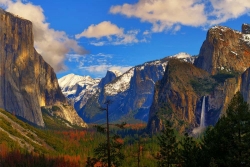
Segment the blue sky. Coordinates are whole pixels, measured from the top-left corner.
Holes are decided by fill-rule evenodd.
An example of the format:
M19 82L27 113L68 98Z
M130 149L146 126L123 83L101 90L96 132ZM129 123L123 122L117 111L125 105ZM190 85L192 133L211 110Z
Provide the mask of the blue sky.
M198 55L200 47L206 36L207 31L211 26L218 25L227 26L240 31L242 23L250 23L250 1L246 0L140 0L54 0L28 0L22 1L4 0L0 0L0 6L8 11L27 19L33 21L34 30L35 46L37 50L44 58L56 71L58 78L70 73L74 73L80 75L89 75L94 78L99 77L103 77L108 69L115 69L123 72L133 66L149 61L176 54L180 52L186 52L192 55Z

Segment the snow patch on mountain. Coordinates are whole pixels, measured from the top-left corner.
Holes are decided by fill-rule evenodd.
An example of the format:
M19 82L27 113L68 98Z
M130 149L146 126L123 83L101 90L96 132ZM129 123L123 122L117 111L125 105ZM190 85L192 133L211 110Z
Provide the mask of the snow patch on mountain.
M134 68L131 68L130 70L126 72L122 75L109 84L105 85L104 90L106 94L110 95L114 95L120 93L118 92L123 92L128 89L130 85L130 81L134 74Z
M243 34L243 39L250 47L250 34Z
M115 77L117 77L123 74L119 71L117 70L108 70L112 72L117 76Z
M228 31L229 30L239 34L243 33L241 32L236 30L232 30L231 28L223 26L214 26L209 30L213 30L218 29L223 32Z
M88 97L96 92L98 88L97 87L97 86L100 81L100 79L93 79L89 76L81 76L73 74L69 74L63 77L58 80L60 86L62 90L62 92L66 97L71 99L75 102L76 102L82 99L82 97Z
M186 62L192 63L193 64L196 57L195 56L191 56L190 54L183 52L181 52L177 54L172 56L168 56L171 58L175 58L180 59Z

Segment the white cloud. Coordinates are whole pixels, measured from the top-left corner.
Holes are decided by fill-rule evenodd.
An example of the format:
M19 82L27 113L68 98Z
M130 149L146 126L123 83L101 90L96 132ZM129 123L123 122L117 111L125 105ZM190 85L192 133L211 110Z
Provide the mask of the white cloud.
M122 73L123 73L130 69L133 66L121 66L111 65L103 64L101 65L85 66L80 69L82 69L86 70L92 73L99 73L106 74L107 70L116 70L121 72Z
M107 70L116 70L122 72L120 73L125 73L127 71L131 68L133 67L131 66L112 66Z
M210 0L213 8L213 11L208 15L215 17L215 19L211 19L210 22L211 25L218 24L224 22L225 22L230 19L234 19L245 14L250 14L250 1L248 0Z
M150 31L149 30L145 30L143 33L143 35L149 35L150 33Z
M181 28L181 26L180 25L176 25L173 30L175 32L179 31Z
M77 34L76 37L78 39L82 37L93 38L110 37L108 36L114 35L118 35L118 36L123 34L123 30L122 28L118 28L117 25L113 24L109 21L104 21L96 25L93 24L91 25L80 34Z
M94 76L98 77L102 77L106 75L107 70L115 70L119 71L123 73L130 69L131 67L132 66L125 65L111 64L112 60L116 58L116 57L111 54L97 53L99 54L90 54L86 56L79 55L75 54L69 54L67 55L67 59L70 63L74 64L75 67L77 67L77 70L82 72L83 73L90 73Z
M120 6L112 6L109 11L114 14L122 14L128 17L135 17L139 18L143 22L148 22L153 25L152 30L154 32L160 32L171 29L175 24L179 24L191 26L198 26L202 25L206 23L206 16L204 12L205 6L204 4L200 3L200 0L171 0L139 0L139 2L135 4L124 4Z
M101 46L105 45L105 42L103 41L99 42L90 42L91 45L97 46Z
M239 17L245 14L250 14L250 0L184 0L139 0L139 2L134 4L130 4L126 3L122 5L118 5L110 7L110 13L115 14L121 14L126 16L129 18L133 17L138 18L143 22L148 22L152 24L151 32L161 32L170 30L174 32L179 31L182 25L186 26L203 27L211 26L225 22L230 19L234 19ZM144 35L147 35L149 32L145 31Z
M8 0L0 0L0 6L4 7L6 11L10 12L21 17L32 21L33 25L34 41L36 50L43 56L44 60L50 64L54 69L55 71L59 71L65 69L64 61L65 57L68 52L73 51L79 54L86 54L86 51L82 47L78 45L77 41L68 38L65 32L61 31L57 31L49 27L49 23L46 20L44 15L43 10L40 6L33 5L32 3L24 3L20 0L16 1Z
M123 28L119 28L117 25L113 24L109 21L104 21L96 25L93 24L91 25L81 33L74 36L78 39L84 37L89 38L93 38L97 39L89 43L96 46L111 45L121 45L130 44L134 43L143 42L142 40L138 40L137 37L136 37L139 32L139 30L132 30L128 31L125 33Z

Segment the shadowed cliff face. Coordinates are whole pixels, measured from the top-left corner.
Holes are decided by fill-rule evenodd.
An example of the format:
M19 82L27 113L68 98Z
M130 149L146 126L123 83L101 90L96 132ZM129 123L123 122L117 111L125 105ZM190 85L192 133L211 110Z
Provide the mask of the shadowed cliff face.
M0 9L0 108L3 108L10 112L22 117L40 126L44 126L44 124L41 112L41 106L48 106L58 102L66 103L66 99L59 88L56 76L53 69L43 59L36 51L34 48L34 44L32 30L32 24L30 21L19 18Z

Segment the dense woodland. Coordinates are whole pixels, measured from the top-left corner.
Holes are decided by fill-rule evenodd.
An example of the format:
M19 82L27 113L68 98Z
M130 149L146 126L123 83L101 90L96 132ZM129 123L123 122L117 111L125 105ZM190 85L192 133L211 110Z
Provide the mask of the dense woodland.
M209 127L197 137L193 137L189 134L180 134L171 127L171 122L166 121L164 130L161 133L152 135L147 134L143 124L133 125L127 125L122 129L112 128L110 131L111 163L115 166L127 166L131 167L136 166L153 166L168 167L172 166L193 167L199 166L206 167L221 167L250 166L250 113L248 104L243 99L242 95L238 92L231 101L226 112L226 115L221 117L215 127ZM0 163L2 167L17 166L51 166L55 167L64 166L95 166L95 164L101 166L107 166L107 150L106 137L105 133L99 133L96 128L69 130L56 129L52 130L38 129L24 123L22 123L44 139L51 149L46 149L38 147L34 149L31 153L22 148L15 142L8 137L4 132L0 131ZM1 121L1 126L5 126ZM15 119L13 115L8 114Z

